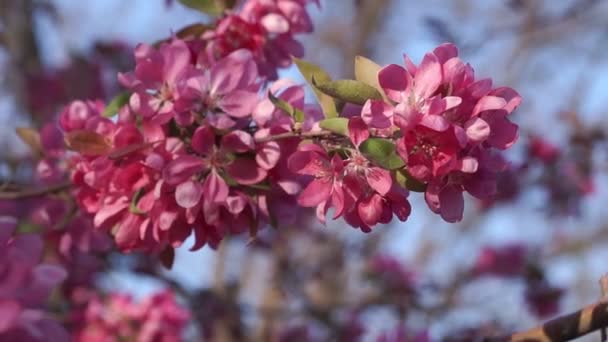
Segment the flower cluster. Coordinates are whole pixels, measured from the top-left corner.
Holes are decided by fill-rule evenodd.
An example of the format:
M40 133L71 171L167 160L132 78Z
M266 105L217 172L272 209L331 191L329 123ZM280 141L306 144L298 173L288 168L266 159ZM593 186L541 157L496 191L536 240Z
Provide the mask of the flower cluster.
M408 191L398 186L393 180L389 171L373 165L358 149L359 145L371 135L361 118L351 118L348 125L350 142L353 147L344 146L345 160L337 152L330 157L327 152L322 146L315 144L302 144L298 151L290 156L289 163L290 170L297 174L313 176L314 178L298 197L298 204L304 207L316 207L319 219L324 222L327 211L330 207L334 208L334 219L343 216L348 223L367 232L371 231L371 227L379 223L390 223L394 214L402 221L406 220L412 208L407 200Z
M69 337L63 328L48 316L44 310L46 302L54 287L64 280L67 275L64 269L58 266L49 264L40 264L43 252L43 242L40 236L35 234L14 234L17 227L17 221L14 217L2 216L0 222L0 339L4 341L42 341L46 340L59 341L68 341Z
M229 14L222 18L213 30L206 32L202 36L204 51L199 57L200 63L209 65L239 49L247 49L252 53L258 66L260 73L268 79L277 79L277 68L284 68L290 66L292 56L303 57L304 49L301 43L294 38L295 34L313 32L312 20L306 10L307 3L314 2L319 7L319 0L251 0L246 2L241 10L237 13Z
M405 222L411 211L408 196L410 187L396 178L409 177L426 189L425 197L430 208L450 223L462 219L464 190L480 198L490 196L496 188L496 174L506 165L496 150L509 148L517 137L517 127L506 118L520 102L520 97L510 88L492 88L490 79L475 81L472 69L458 58L456 48L450 44L440 46L417 67L406 58L407 69L393 64L377 70L378 96L367 100L363 107L344 106L343 116L333 119L345 123L340 135L327 127L323 112L318 106L304 104L304 87L281 79L264 90L266 78L260 74L255 55L248 49L237 49L209 65L200 63L200 53L184 40L174 39L156 47L141 44L135 49L136 69L119 75L119 80L129 91L116 108L104 109L100 103L76 101L66 108L59 120L68 145L79 153L72 159L72 181L76 185L78 202L85 212L94 215L94 226L113 233L119 249L156 251L178 246L193 232L197 238L193 250L207 244L214 246L227 234L249 231L253 236L263 225L293 222L296 207L315 207L319 219L324 222L329 209L333 208L333 219L343 217L350 225L366 232L379 223L389 223L394 216ZM388 163L379 161L372 151L392 148L395 152ZM242 13L266 13L255 0ZM294 30L308 30L307 20L290 22ZM102 113L118 115L116 121L105 117ZM343 89L333 96L342 101Z
M490 79L475 80L473 68L459 59L457 48L452 44L443 44L425 56L418 67L406 55L404 67L394 64L381 68L377 80L389 101L371 100L366 103L361 115L366 124L372 129L393 131L396 127L399 131L397 151L406 164L407 172L417 180L427 184L425 198L430 209L449 222L462 220L464 204L462 192L466 191L479 199L493 195L496 189L496 174L506 166L494 151L510 148L518 137L518 127L509 121L508 116L521 102L521 98L513 89L505 87L493 88Z
M273 107L259 97L260 81L252 54L245 50L238 50L221 59L210 68L204 69L197 65L191 49L182 40L175 40L156 49L141 44L135 51L137 65L134 71L120 75L121 82L133 92L118 112L118 119L113 121L101 115L102 109L93 103L74 102L61 114L60 124L71 147L81 153L73 159L72 181L77 186L77 199L86 213L94 214L94 226L112 232L120 250L157 250L167 245L177 247L194 231L196 238L195 250L206 244L216 245L225 234L257 229L259 225L273 221L278 217L271 217L271 208L285 204L285 199L299 190L299 184L285 174L287 162L280 160L285 153L296 148L298 140L264 141L267 136L284 132L293 125L293 120L282 120ZM300 96L303 103L303 89L291 85L280 96Z
M104 298L93 298L81 314L74 318L75 323L78 328L72 336L74 341L108 341L125 340L141 342L164 341L178 341L183 340L183 333L190 319L190 313L178 304L171 292L165 291L150 296L138 303L133 301L131 297L123 294L113 293Z

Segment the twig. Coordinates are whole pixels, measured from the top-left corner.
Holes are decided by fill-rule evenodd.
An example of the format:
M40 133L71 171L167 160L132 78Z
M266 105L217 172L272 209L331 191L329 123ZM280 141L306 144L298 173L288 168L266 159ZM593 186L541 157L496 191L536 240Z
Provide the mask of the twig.
M328 131L321 131L317 132L288 132L275 135L271 135L266 137L254 139L257 143L261 143L278 140L292 138L296 137L303 138L325 137L330 136L335 133Z
M608 325L608 303L606 295L608 292L608 275L604 275L600 281L602 292L602 299L599 301L573 313L558 317L530 330L513 334L508 340L512 342L546 342L569 341L583 336L598 330L604 330Z
M45 187L37 188L25 189L18 191L4 192L0 192L0 199L10 199L8 200L17 199L22 199L36 197L58 192L63 191L68 189L73 185L69 180L64 182Z

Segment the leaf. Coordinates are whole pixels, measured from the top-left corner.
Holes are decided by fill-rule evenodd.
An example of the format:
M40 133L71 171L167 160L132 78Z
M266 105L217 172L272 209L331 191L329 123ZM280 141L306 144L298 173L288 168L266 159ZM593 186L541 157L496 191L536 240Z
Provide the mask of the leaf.
M288 114L293 117L296 122L303 122L305 117L304 112L294 107L284 100L276 97L269 91L268 96L271 102L278 108L282 110Z
M349 120L346 118L339 117L337 118L328 118L323 120L318 123L321 128L334 133L345 136L348 136L348 124Z
M426 192L427 185L417 180L409 174L408 170L403 169L395 171L395 181L402 187L414 192Z
M173 247L169 246L167 246L159 255L159 259L161 263L167 270L171 270L173 266L175 258L175 251Z
M110 153L111 147L109 140L96 132L84 130L77 130L66 133L64 137L67 147L72 150L85 155L95 156Z
M126 92L123 92L113 98L108 104L105 108L102 114L104 117L108 117L109 118L115 116L118 112L120 108L121 108L129 102L130 94Z
M388 140L379 138L369 138L359 145L359 149L364 156L376 164L388 170L392 170L401 168L406 165L403 160L397 155L395 144Z
M184 39L192 37L197 38L201 36L204 32L213 28L212 26L203 24L201 23L196 23L184 27L178 31L176 32L175 36L181 39Z
M321 107L326 118L338 117L337 103L332 97L325 94L318 89L313 84L313 79L319 83L326 83L331 81L329 74L320 67L314 64L297 58L293 58L294 62L303 76L311 87Z
M145 214L137 207L138 203L143 196L144 194L144 188L139 188L135 193L132 199L129 207L129 211L134 214L138 215Z
M325 94L343 101L345 102L362 105L369 99L381 100L382 96L380 92L373 87L365 83L354 80L342 80L332 81L325 83L317 83L316 79L313 78L313 85Z
M222 14L226 10L226 6L223 0L179 0L183 5L207 14L213 16L218 16Z
M43 149L41 144L40 135L38 131L32 128L18 127L16 129L16 133L23 142L29 147L33 154L37 156L43 155Z
M355 79L359 81L369 85L375 88L381 94L384 99L386 99L386 95L385 95L383 90L379 83L378 76L381 66L369 59L365 57L361 56L355 56Z

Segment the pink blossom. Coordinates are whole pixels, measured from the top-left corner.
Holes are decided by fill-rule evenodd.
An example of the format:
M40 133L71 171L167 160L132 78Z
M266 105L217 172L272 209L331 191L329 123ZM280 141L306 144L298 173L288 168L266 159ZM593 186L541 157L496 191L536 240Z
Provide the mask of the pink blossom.
M370 128L385 130L395 126L401 130L403 138L397 140L397 151L406 164L407 171L411 176L427 185L425 197L430 208L448 222L461 221L464 208L463 190L479 198L485 198L494 194L496 186L496 174L504 169L504 164L498 165L491 149L507 149L517 140L517 127L506 118L521 102L519 95L510 88L493 88L490 79L475 80L473 69L459 59L456 47L451 44L444 44L425 56L417 67L406 55L404 67L389 64L378 72L378 82L390 100L390 104L377 100L369 100L362 109L361 117Z
M43 242L40 236L35 234L14 234L17 227L17 221L14 217L1 216L0 221L0 285L0 340L22 340L41 341L45 339L50 339L58 341L69 341L67 333L54 321L44 313L43 309L52 289L64 280L67 275L64 269L56 265L46 264L40 264L43 251Z
M190 319L190 313L176 303L174 295L168 291L163 291L144 298L141 302L134 302L130 296L117 293L110 294L106 299L94 298L90 301L79 319L75 322L78 328L73 335L73 341L106 341L110 339L131 340L139 342L168 341L177 341L182 340L184 331Z
M176 39L169 43L165 43L158 50L146 44L141 44L136 47L135 52L136 66L134 71L119 75L119 80L122 85L134 91L130 99L130 106L132 110L139 113L146 119L158 124L165 124L177 115L175 105L180 97L178 88L185 80L193 69L192 53L183 41Z

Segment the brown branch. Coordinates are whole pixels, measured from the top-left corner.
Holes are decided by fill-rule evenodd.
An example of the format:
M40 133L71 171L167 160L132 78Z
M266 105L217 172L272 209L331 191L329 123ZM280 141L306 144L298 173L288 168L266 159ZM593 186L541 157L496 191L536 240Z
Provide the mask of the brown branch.
M27 77L38 72L42 68L34 29L33 31L35 2L31 0L0 0L0 19L4 27L3 36L4 41L9 57L9 66L7 67L6 84L14 94L18 107L26 110L29 109L28 103L27 84ZM36 116L31 119L37 120Z
M298 137L299 138L305 138L326 137L330 136L335 133L328 131L321 131L319 132L288 132L255 139L256 143L261 143L278 140Z
M567 341L575 339L596 331L605 329L608 325L608 303L606 295L608 292L608 275L604 275L600 281L602 293L602 299L599 301L573 313L558 317L530 330L513 334L508 340L512 342L548 342Z
M64 182L60 183L49 186L37 188L26 189L15 191L0 192L0 200L3 199L13 200L14 199L22 199L36 197L63 191L68 189L73 185L69 180Z

